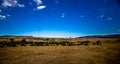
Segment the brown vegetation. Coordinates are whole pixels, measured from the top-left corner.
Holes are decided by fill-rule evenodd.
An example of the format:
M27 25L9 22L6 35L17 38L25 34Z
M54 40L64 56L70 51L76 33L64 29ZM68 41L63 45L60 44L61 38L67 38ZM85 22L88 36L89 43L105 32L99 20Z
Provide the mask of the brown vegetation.
M1 39L0 42L0 64L120 64L120 39L118 38L84 38L69 38L71 39L55 38L56 39L52 38L7 38L5 39Z

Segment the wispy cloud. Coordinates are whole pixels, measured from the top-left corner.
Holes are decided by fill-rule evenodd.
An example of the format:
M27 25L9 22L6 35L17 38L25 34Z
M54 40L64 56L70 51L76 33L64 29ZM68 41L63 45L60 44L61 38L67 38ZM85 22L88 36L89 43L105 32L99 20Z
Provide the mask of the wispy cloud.
M36 7L38 8L36 9L41 10L47 7L43 5L41 6Z
M0 15L0 20L2 20L6 18L6 16L4 15ZM0 14L2 12L1 8L0 10Z
M12 4L7 0L3 0L2 6L3 5L5 7L12 7Z
M34 0L35 3L37 3L37 5L36 9L33 10L41 10L47 7L44 5L43 6L42 0Z
M104 14L101 14L101 15L96 18L103 18L104 16Z
M34 0L37 4L38 5L42 4L42 0Z
M25 7L25 5L23 4L18 4L19 7Z
M0 20L2 20L6 18L6 16L4 15L0 15Z
M63 12L61 16L63 19L65 16L65 14Z
M25 7L24 4L17 3L19 2L16 0L3 0L2 6L7 7L17 7L15 6L20 7Z

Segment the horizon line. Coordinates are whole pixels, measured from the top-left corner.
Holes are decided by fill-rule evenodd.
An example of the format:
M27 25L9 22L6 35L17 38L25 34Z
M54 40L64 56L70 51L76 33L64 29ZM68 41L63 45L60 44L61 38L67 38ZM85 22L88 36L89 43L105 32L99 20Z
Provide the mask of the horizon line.
M54 36L52 37L48 36L50 37L46 36L47 37L39 36L27 35L20 35L16 34L18 35L15 34L13 35L0 35L1 36L16 36L20 37L18 36L23 37L21 36L25 37L23 36L29 37L33 37L46 38L76 38L88 36L99 36L112 35L120 35L120 34L94 34L81 36L76 37L78 36L74 37L70 36L62 37L59 36L55 37Z

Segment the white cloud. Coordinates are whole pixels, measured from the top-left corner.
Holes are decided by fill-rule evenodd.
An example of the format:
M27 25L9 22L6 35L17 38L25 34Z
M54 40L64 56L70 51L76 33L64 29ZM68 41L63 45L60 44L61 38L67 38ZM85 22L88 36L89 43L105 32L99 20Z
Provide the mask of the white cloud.
M6 15L0 15L0 20L7 19L5 18L11 16L8 14Z
M34 0L35 3L37 3L37 5L36 9L34 9L32 10L36 10L39 9L37 10L41 10L47 7L44 5L43 6L42 0Z
M2 15L0 15L0 20L2 20L6 18L6 16Z
M17 0L3 0L2 6L7 7L13 7L17 6L20 7L24 7L24 5L23 4L19 4Z
M25 7L25 5L23 4L18 4L19 7Z
M36 7L38 8L36 9L41 10L47 7L43 5L41 6Z
M42 0L34 0L37 4L38 5L42 4Z
M3 0L2 6L3 5L5 7L12 7L12 5L9 1L8 3L8 0Z
M65 16L65 14L63 12L61 16L63 19Z

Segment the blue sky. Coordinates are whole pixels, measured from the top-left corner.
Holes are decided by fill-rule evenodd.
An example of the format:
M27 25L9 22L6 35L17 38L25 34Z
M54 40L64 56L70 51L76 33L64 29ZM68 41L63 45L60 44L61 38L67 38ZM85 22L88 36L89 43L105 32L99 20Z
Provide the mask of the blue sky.
M77 37L86 35L90 35L109 34L119 34L120 32L120 0L0 0L0 35L24 35L42 37Z

